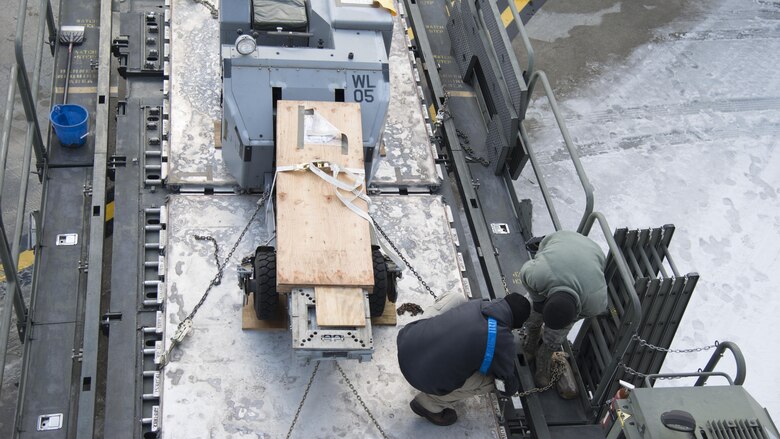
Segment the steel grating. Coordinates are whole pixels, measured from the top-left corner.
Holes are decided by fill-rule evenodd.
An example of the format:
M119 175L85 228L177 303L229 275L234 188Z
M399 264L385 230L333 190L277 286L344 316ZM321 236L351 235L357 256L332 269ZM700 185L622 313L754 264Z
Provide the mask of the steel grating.
M507 86L502 75L498 75L503 69L496 65L497 60L484 44L490 39L483 31L480 24L490 20L480 20L474 5L469 2L456 2L451 11L451 19L446 23L453 47L454 53L464 81L478 84L482 92L488 112L494 117L497 115L501 122L503 142L499 143L488 143L488 153L494 147L498 152L506 147L511 148L515 143L519 126L519 119L514 105L510 100L512 95ZM497 169L503 169L505 162L505 158L509 155L507 150L507 154L497 154L497 160L493 162ZM499 57L504 59L509 64L510 57L505 48ZM498 40L503 41L499 34Z
M663 349L649 349L633 339L622 359L623 364L643 374L659 373L666 354L665 349L669 347L698 280L698 273L679 276L668 252L668 247L674 232L674 226L667 225L661 228L635 230L617 229L614 236L634 279L634 286L641 304L642 311L638 335L649 344ZM605 368L620 340L634 335L626 333L629 323L626 311L629 306L628 296L619 281L614 256L609 254L605 274L608 284L610 313L591 319L585 323L577 337L574 348L586 387L591 391L595 390L606 374L616 373ZM642 377L622 369L616 377L640 386ZM607 396L615 394L618 386L617 380L613 380L608 390L603 394ZM670 267L674 276L669 276L666 264Z
M519 69L516 64L516 60L511 43L501 20L501 16L494 1L480 0L478 3L482 12L483 22L488 31L492 48L496 55L496 61L500 67L503 78L509 92L510 102L517 114L523 115L525 110L521 107L525 99L527 92L527 87L520 82L520 74Z

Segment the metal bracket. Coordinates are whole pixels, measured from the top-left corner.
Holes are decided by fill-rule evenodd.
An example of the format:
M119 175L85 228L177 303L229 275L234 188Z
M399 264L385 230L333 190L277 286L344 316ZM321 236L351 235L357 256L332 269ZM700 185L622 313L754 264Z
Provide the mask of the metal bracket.
M62 428L64 424L63 421L63 413L58 413L54 414L50 414L40 415L37 420L36 427L36 431L41 431L58 430Z
M74 233L69 233L67 234L60 234L56 236L55 246L73 246L78 244L78 234Z
M165 59L164 55L165 35L162 31L164 23L163 13L152 11L148 12L131 12L120 14L120 35L112 41L112 53L119 61L118 72L124 79L128 76L163 76Z

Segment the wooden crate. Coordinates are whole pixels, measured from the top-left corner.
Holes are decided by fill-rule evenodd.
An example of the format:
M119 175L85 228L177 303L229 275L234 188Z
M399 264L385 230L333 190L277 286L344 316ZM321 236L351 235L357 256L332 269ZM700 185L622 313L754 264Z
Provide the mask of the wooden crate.
M294 287L342 286L372 289L374 284L369 223L347 208L336 196L334 187L309 171L279 172L276 183L277 241L277 291L288 292ZM277 105L277 134L276 157L277 167L320 161L326 161L347 168L364 169L361 119L359 103L345 103L295 101L279 101ZM314 111L347 136L346 152L341 146L340 138L335 144L316 144L300 142L300 123L303 119L302 111ZM354 204L363 210L367 211L367 203L357 199ZM344 177L339 177L343 181L349 181Z

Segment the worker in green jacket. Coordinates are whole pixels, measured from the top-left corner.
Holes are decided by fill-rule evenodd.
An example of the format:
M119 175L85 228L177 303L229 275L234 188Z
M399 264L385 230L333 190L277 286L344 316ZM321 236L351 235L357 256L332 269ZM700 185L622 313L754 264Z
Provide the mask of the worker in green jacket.
M551 378L550 366L552 353L562 350L562 345L575 322L582 318L595 316L604 313L607 309L607 287L604 274L605 264L605 255L599 246L587 237L573 231L559 231L548 235L543 238L533 259L524 264L520 272L521 279L530 296L533 306L531 314L525 325L526 337L522 347L527 360L536 362L535 384L540 387L548 385Z

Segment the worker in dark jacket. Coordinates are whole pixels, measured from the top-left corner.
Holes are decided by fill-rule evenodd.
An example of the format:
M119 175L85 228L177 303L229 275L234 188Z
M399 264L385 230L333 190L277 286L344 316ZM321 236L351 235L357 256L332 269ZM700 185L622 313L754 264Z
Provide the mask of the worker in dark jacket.
M526 337L523 346L523 352L529 362L535 359L536 367L535 384L542 387L547 385L551 378L550 366L552 353L561 350L562 345L575 322L582 318L595 316L604 313L607 309L607 287L604 274L605 264L605 256L600 247L587 237L572 231L558 231L544 237L539 244L538 250L533 259L524 264L520 272L521 281L531 297L533 310L526 324Z
M435 303L424 312L426 318L407 324L398 334L397 342L400 370L411 385L421 392L411 401L410 406L415 413L438 425L444 426L453 424L458 419L452 403L477 395L485 394L494 390L495 378L504 381L505 395L512 395L518 390L519 384L514 372L516 353L512 329L521 327L530 314L530 302L521 295L513 293L502 299L491 301L467 301L461 294L449 294L439 297Z

